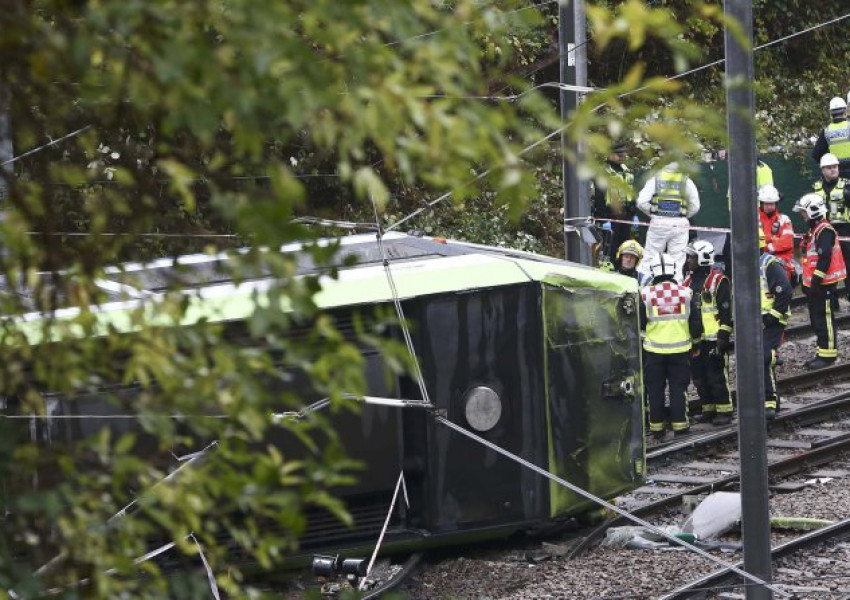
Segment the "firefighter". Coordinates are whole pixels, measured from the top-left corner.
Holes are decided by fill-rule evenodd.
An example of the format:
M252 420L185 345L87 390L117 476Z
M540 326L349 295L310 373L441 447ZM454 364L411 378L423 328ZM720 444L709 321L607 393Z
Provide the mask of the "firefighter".
M698 240L689 245L687 252L687 266L689 273L683 284L691 289L693 296L692 310L697 311L701 317L700 335L694 338L690 364L692 381L699 395L702 411L694 420L720 426L729 424L732 419L733 408L729 386L727 357L732 329L731 284L721 269L715 267L715 247L708 241Z
M778 204L780 200L780 195L776 187L771 184L760 186L758 193L759 210L758 214L762 231L766 241L766 251L782 261L793 289L796 285L797 279L793 256L794 250L794 236L793 225L790 218L778 210Z
M637 208L651 217L646 239L645 250L647 263L654 262L657 255L668 253L673 259L676 265L676 279L681 282L688 236L689 219L700 210L700 199L698 190L692 180L684 174L677 163L673 161L648 180L638 195Z
M761 253L759 261L761 297L761 308L763 327L764 384L765 392L765 414L767 419L774 419L779 408L779 399L775 376L776 352L781 342L790 312L790 304L793 291L785 269L781 261L767 251L767 244L764 231L759 227L759 244Z
M820 134L812 151L812 157L816 162L820 162L823 156L828 153L832 154L840 161L840 173L842 177L850 179L850 123L846 118L847 104L842 97L835 97L830 100L829 109L832 122L825 128L821 130Z
M615 271L620 274L635 278L641 287L649 284L651 279L650 276L640 271L638 267L643 257L643 247L635 240L626 240L618 248L615 258Z
M613 145L611 153L606 160L605 169L607 180L604 185L600 183L595 183L592 195L592 215L599 220L614 219L620 221L631 221L636 214L634 184L634 175L624 163L628 151L624 142L618 142ZM615 255L622 243L632 236L632 227L631 223L613 222L604 222L601 226L604 241L601 250L600 263L616 261Z
M850 181L839 175L839 159L831 153L826 153L821 159L821 177L812 186L814 192L823 198L828 208L827 218L839 237L850 237L850 197ZM846 265L850 260L850 242L838 242ZM844 286L850 301L850 291L845 280Z
M690 289L678 283L675 278L676 266L674 259L667 253L654 255L648 266L653 278L651 285L641 288L641 326L646 330L643 343L644 355L644 377L649 405L649 428L655 439L662 440L669 421L675 436L689 431L686 392L690 381L689 372L689 356L692 346L692 335L698 331L700 315L691 312L692 293ZM669 384L670 413L665 410L665 391Z
M819 194L809 193L801 198L794 210L805 214L809 228L801 244L803 259L803 289L808 299L810 320L817 337L817 352L815 357L806 362L806 367L810 369L822 368L836 362L838 354L834 312L838 306L836 291L837 283L846 278L846 269L835 231L826 216L828 211L824 200Z

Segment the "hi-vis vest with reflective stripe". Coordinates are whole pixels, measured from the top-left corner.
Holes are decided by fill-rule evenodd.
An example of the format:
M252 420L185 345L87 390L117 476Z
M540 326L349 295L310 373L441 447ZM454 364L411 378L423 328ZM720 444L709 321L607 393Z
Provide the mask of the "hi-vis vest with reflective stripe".
M836 283L846 278L846 268L836 234L832 249L831 260L826 273L820 273L816 271L818 259L817 239L823 230L827 228L834 230L827 219L823 219L816 226L809 236L808 243L804 249L803 262L803 286L810 286L815 273L822 275L822 284L829 284Z
M655 178L656 190L651 202L651 211L653 215L669 217L678 217L685 216L687 212L685 189L687 178L681 173L663 171Z
M833 154L843 163L850 161L850 121L844 120L837 123L830 123L824 130L824 135L829 146L829 152Z
M848 221L847 208L844 201L844 191L847 180L841 177L839 177L835 185L828 195L824 189L823 180L816 181L813 185L814 192L820 196L826 201L829 208L829 221L833 223L843 223Z
M685 352L691 349L692 345L688 324L692 294L690 289L671 281L667 281L640 289L641 295L645 304L647 319L646 332L643 344L643 348L648 351L660 354L668 354Z
M626 203L634 202L634 176L625 165L622 165L622 172L615 171L610 165L605 167L610 177L617 177L623 179L628 188L628 193L611 185L608 187L605 198L607 206L612 206L619 207Z
M780 261L776 257L764 251L759 260L760 277L761 299L761 315L772 314L785 325L790 314L790 308L784 315L777 312L773 311L774 297L773 293L769 288L767 277L767 270L770 264Z
M720 270L715 269L710 272L705 281L700 298L700 305L701 317L703 328L703 340L716 341L718 332L720 328L719 314L717 306L716 295L717 289L724 275ZM683 285L690 287L690 274L683 283Z

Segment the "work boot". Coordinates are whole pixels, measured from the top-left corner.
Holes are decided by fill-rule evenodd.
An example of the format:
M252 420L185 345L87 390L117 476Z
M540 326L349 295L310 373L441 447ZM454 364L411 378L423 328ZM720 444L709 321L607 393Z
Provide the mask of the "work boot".
M718 413L714 418L712 422L713 426L724 426L728 425L732 422L733 418L731 413Z
M698 423L711 423L717 417L717 413L714 411L706 411L694 416L693 420Z
M654 441L659 442L663 441L663 440L665 436L665 431L661 430L663 431L656 431L652 432L652 437Z
M765 414L766 420L770 421L775 419L776 417L776 409L772 408L766 408L765 410Z
M825 368L833 364L837 360L834 358L827 358L819 356L814 357L816 358L811 359L805 363L805 367L810 370L813 370Z
M683 429L674 431L674 437L681 437L690 434L690 427Z

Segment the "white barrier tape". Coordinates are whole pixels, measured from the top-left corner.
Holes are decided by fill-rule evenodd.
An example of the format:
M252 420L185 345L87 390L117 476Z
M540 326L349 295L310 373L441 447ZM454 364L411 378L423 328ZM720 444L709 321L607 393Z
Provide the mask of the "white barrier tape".
M687 225L654 223L642 221L636 221L616 219L578 217L570 219L565 219L565 221L582 221L586 224L593 224L597 226L602 223L618 223L636 226L648 227L654 225L665 228L722 233L727 234L732 233L730 228ZM565 222L564 229L565 232L575 232L580 225L567 225ZM793 232L793 238L798 239L804 238L806 234ZM838 241L843 242L850 242L850 237L837 237Z

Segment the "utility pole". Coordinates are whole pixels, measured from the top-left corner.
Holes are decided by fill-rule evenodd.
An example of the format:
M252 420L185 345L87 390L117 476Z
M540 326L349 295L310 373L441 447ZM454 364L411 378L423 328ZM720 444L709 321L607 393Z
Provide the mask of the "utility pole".
M565 258L586 265L591 265L590 249L581 239L575 230L570 231L570 226L576 225L575 217L586 217L590 216L589 191L588 181L579 181L577 169L584 151L581 142L569 144L566 133L562 131L561 138L562 150ZM586 23L584 0L559 0L559 35L560 81L562 85L573 86L587 86ZM566 124L580 102L579 91L568 91L562 87L560 93L560 106L562 125ZM575 157L574 162L568 159L568 147Z
M738 38L727 26L725 30L727 116L730 145L729 161L734 299L735 353L738 374L746 373L746 377L739 376L736 383L739 415L739 449L741 465L742 528L744 545L744 570L770 583L772 579L768 493L765 414L765 401L759 258L757 230L760 225L753 200L756 196L756 148L754 130L754 97L752 87L754 76L751 0L724 0L725 17L741 26ZM770 600L773 596L771 590L762 585L748 585L745 590L747 600Z

